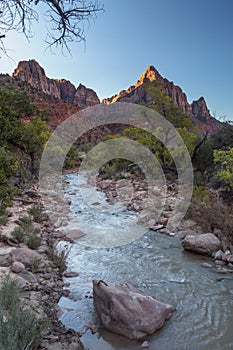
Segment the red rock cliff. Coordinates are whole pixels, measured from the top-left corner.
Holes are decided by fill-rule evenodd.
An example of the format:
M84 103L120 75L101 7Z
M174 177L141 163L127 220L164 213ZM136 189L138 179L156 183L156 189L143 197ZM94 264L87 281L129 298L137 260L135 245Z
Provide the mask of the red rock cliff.
M83 108L94 105L100 103L99 99L96 93L92 89L86 88L83 84L76 89L75 87L71 82L64 79L51 79L46 76L44 69L40 66L38 62L33 59L28 61L21 61L16 68L13 73L13 77L22 81L25 81L32 85L35 88L64 101L68 102Z

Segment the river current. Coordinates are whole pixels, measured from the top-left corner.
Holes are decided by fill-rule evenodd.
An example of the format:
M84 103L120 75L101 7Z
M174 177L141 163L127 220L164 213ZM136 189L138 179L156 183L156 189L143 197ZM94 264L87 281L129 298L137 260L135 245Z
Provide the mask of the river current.
M152 336L148 337L149 349L156 350L220 350L233 349L233 274L220 274L215 271L213 262L208 258L182 251L180 239L148 230L145 234L129 243L117 247L103 248L97 248L89 245L79 240L71 244L68 259L68 271L76 271L80 274L74 278L64 279L70 283L70 296L62 297L59 303L62 313L60 320L67 327L81 332L85 325L94 325L98 323L93 305L92 292L92 279L101 279L108 282L133 284L145 293L174 306L176 310L164 326ZM111 211L103 211L101 215L94 210L83 200L80 188L87 185L83 178L78 184L77 174L69 174L64 176L66 196L71 200L71 212L68 229L82 229L85 223L95 225L96 229L101 228L107 229L111 227L121 228L135 222L137 214L129 212L117 205L111 207ZM140 350L142 342L131 340L101 329L94 336L89 330L82 338L83 345L92 350ZM213 264L213 268L207 268L201 265L204 261ZM103 195L99 194L100 205L105 200ZM93 189L90 187L90 197Z

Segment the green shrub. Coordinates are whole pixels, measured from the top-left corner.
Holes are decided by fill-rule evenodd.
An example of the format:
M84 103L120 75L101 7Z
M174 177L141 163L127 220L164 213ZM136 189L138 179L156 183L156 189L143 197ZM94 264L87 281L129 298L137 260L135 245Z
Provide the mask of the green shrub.
M39 322L33 314L28 310L23 310L20 306L20 302L18 292L18 287L15 281L8 276L7 276L3 282L0 292L0 349L9 350L33 350L37 349L41 341L41 326Z
M42 204L34 204L30 210L29 208L29 214L32 215L34 221L38 223L45 222L43 221L48 221L48 216L45 212L44 214L44 209Z
M19 220L25 225L26 224L30 224L32 220L31 217L32 216L24 215L26 216L19 217Z
M4 225L8 222L8 218L7 215L0 215L0 225Z
M19 243L25 243L31 249L32 249L36 250L41 244L41 238L37 235L38 233L38 229L35 229L32 224L28 222L28 218L27 220L23 220L25 223L21 226L15 227L11 234Z
M12 237L18 241L18 242L23 243L24 241L25 236L24 233L24 229L21 227L15 227L13 231L11 233Z
M209 202L210 200L210 194L208 189L206 188L201 187L197 186L194 188L193 195L193 201Z
M38 249L41 244L41 238L34 234L31 234L27 237L26 242L26 243L28 247L29 248L34 250Z
M233 190L233 147L226 150L214 150L214 161L216 165L217 169L216 177L220 179L227 190Z

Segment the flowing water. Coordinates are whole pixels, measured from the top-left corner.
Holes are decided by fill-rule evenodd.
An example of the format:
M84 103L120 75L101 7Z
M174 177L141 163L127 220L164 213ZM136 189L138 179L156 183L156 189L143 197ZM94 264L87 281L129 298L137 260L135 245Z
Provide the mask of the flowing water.
M95 325L98 321L93 307L92 290L92 279L100 279L110 282L121 283L127 282L134 285L147 294L176 307L175 311L172 316L165 324L163 328L147 339L152 350L218 350L233 349L233 276L229 274L219 274L212 268L203 267L202 262L207 261L213 263L208 258L182 251L180 240L173 237L149 231L129 244L113 248L97 248L88 246L77 241L71 245L68 260L68 270L79 272L79 276L66 281L71 283L70 288L71 292L68 298L62 297L59 304L62 311L61 320L66 327L81 331L85 325ZM83 214L82 220L95 224L97 231L99 226L103 225L111 227L124 226L125 222L130 222L136 220L136 214L125 211L118 206L116 216L106 212L102 217L95 215L91 208L83 202L77 186L77 175L65 175L67 196L72 200L71 209L73 213L73 218L70 222L70 228L79 228L80 217L74 213ZM140 350L142 342L129 340L102 329L93 336L89 330L82 338L83 344L91 350Z

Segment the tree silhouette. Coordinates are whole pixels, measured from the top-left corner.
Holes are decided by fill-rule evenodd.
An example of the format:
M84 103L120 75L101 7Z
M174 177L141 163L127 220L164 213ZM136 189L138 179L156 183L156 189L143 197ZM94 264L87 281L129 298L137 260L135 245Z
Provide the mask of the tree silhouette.
M22 32L29 40L33 35L32 29L34 23L39 21L41 15L46 21L48 26L47 33L45 40L49 47L60 46L63 50L64 48L70 51L69 46L71 42L75 42L85 41L84 25L95 19L98 12L103 12L103 5L100 5L98 0L0 0L0 50L6 53L4 42L8 32L14 30L18 32Z

